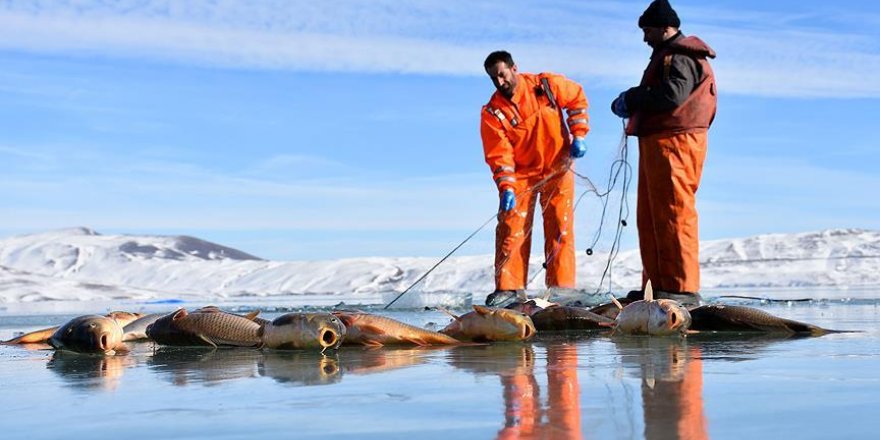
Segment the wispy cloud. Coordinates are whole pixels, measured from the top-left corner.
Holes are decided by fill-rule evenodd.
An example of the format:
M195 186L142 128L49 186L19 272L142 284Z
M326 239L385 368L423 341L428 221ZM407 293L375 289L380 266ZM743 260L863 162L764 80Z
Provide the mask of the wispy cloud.
M239 68L323 71L391 72L445 75L481 75L481 60L489 50L505 47L511 50L527 70L556 70L617 88L634 82L648 54L634 23L646 2L508 2L502 7L491 1L341 1L333 2L281 1L249 2L165 1L109 2L6 2L0 9L0 49L51 54L128 57ZM684 30L702 35L720 54L715 66L726 93L772 96L835 97L880 96L880 58L873 26L856 27L862 31L817 26L809 22L814 13L807 11L782 14L747 7L709 8L682 3L676 4L685 20ZM824 17L853 17L852 10L830 7L823 9ZM864 20L876 20L876 16L866 12Z
M339 173L341 165L333 160L310 156L277 156L241 164L237 169L223 170L171 157L157 158L81 145L58 146L4 147L0 152L10 159L0 180L0 228L9 230L58 228L73 225L116 228L145 229L165 228L236 229L392 230L411 229L467 229L483 221L496 202L490 183L484 174L388 179L375 176L361 178L370 172L345 166L346 173ZM264 175L254 170L282 165L309 166L310 174L293 172ZM44 169L36 175L30 170L20 170L16 163L37 160ZM39 152L30 157L18 153L27 150ZM437 214L459 212L455 217Z

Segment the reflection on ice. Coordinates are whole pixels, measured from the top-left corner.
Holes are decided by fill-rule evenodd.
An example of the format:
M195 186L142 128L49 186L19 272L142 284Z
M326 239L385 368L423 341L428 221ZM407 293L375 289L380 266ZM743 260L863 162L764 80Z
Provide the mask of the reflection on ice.
M161 346L147 359L147 365L161 375L167 377L174 385L183 386L195 383L210 384L216 382L245 378L259 377L257 365L263 355L260 351L240 348L226 348L220 349L196 347L169 347Z
M118 387L125 369L137 365L136 360L129 356L125 355L82 354L74 352L58 350L54 352L47 364L47 368L62 377L68 385L75 388L94 389L105 391L113 391Z
M264 377L270 377L280 383L296 386L303 386L324 385L338 383L342 378L342 372L337 357L329 352L325 354L313 351L264 351L258 365L259 374Z

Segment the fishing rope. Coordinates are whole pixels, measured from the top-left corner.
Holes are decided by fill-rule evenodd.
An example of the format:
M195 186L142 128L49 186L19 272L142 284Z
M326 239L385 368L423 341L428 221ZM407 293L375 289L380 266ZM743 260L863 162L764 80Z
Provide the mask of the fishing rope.
M391 301L383 307L383 310L387 309L423 280L441 264L445 261L460 248L469 241L492 221L498 217L499 213L495 213L453 249L442 258L427 271L408 287ZM523 195L536 190L540 188L561 173L566 171L570 168L571 159L569 158L563 162L562 166L557 169L552 173L521 193Z
M600 240L605 224L612 193L620 182L621 186L620 200L614 236L603 272L594 294L600 293L604 280L608 278L608 290L611 291L613 284L611 273L612 266L620 250L623 228L627 226L627 222L630 213L627 196L632 176L632 167L628 161L628 139L624 131L621 136L618 150L620 155L612 163L605 192L600 192L590 178L572 169L573 174L588 188L579 195L573 209L574 213L586 195L592 193L599 199L602 207L598 226L590 246L585 250L588 256L593 255L593 250ZM535 281L542 271L547 268L550 262L559 252L553 252L539 270L529 279L529 284ZM561 236L557 239L557 243L561 240Z

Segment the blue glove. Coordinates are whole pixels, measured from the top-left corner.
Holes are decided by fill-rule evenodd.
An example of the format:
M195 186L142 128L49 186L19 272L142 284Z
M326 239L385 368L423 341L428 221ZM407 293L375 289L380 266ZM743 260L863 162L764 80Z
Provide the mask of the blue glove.
M579 136L574 138L573 142L572 142L570 154L572 158L581 158L586 154L587 150L587 146L584 137Z
M500 199L500 211L505 212L512 210L516 205L516 201L514 191L511 189L507 189L502 192Z
M622 92L612 103L611 108L612 112L616 115L621 118L629 118L630 116L629 112L627 108L625 97L626 92Z

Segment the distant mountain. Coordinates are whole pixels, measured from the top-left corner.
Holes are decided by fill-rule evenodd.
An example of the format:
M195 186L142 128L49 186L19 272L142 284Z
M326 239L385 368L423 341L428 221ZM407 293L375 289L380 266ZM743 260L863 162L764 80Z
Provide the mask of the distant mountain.
M319 261L269 262L238 250L186 236L101 235L88 228L74 228L0 239L0 303L50 300L101 300L179 298L202 299L312 294L362 296L391 295L403 291L436 263L437 258L360 258ZM854 229L840 229L798 234L771 234L739 239L705 241L701 250L703 286L706 290L762 287L880 287L880 232ZM469 292L476 297L487 294L493 289L492 256L450 257L415 289L419 292ZM613 291L624 292L639 285L641 263L637 250L621 252L614 261L609 282ZM588 291L596 290L607 260L607 255L597 253L591 256L578 255L579 288ZM541 260L532 260L530 274L540 270ZM533 289L543 289L542 276L538 277ZM603 289L608 290L609 278L604 278Z

